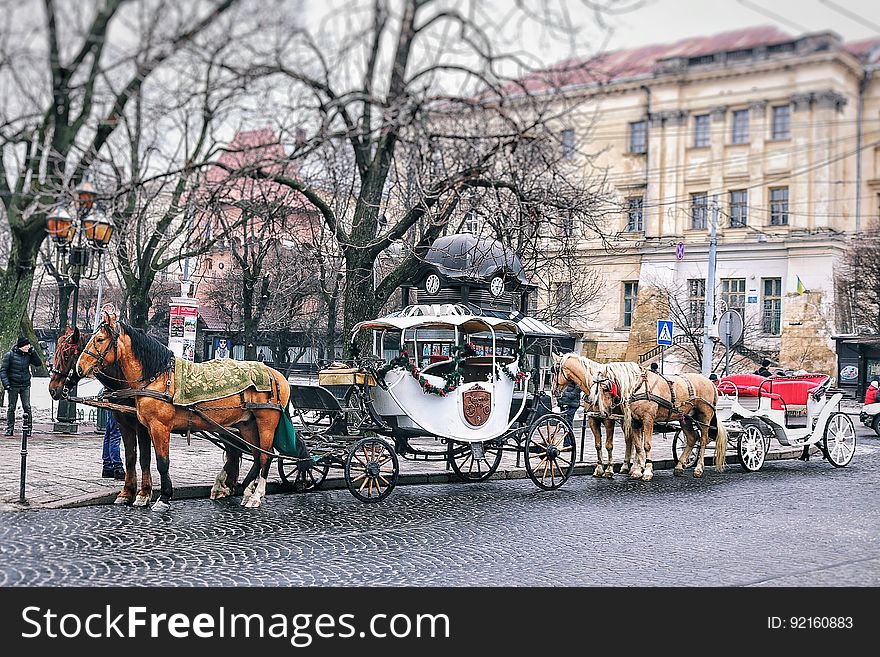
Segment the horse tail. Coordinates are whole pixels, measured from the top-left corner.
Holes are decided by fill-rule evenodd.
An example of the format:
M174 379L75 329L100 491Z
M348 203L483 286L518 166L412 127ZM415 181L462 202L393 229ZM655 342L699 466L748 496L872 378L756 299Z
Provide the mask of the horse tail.
M726 464L726 454L728 433L723 423L718 421L717 413L713 412L713 416L710 422L710 428L714 428L716 432L715 449L715 468L717 472L723 472Z

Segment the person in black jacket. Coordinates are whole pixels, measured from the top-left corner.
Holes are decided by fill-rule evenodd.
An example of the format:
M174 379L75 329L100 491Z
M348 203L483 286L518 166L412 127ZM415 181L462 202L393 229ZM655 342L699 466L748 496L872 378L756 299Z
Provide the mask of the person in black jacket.
M24 421L26 428L30 428L32 421L30 398L31 372L31 366L38 367L43 366L39 356L33 349L27 338L22 337L17 340L16 346L5 354L0 365L0 380L4 388L8 391L9 399L7 414L7 421L6 436L12 436L14 432L15 418L15 413L19 397L21 399Z

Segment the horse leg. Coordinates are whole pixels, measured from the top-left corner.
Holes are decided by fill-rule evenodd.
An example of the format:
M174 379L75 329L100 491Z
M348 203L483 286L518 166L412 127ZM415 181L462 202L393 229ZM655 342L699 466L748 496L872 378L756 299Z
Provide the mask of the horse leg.
M627 474L630 472L632 461L633 444L631 432L623 431L625 446L625 456L620 471L621 474Z
M247 506L247 503L256 490L257 484L256 480L260 470L260 464L259 453L256 449L252 449L251 454L253 459L253 463L245 477L242 483L243 489L242 506ZM244 440L250 445L255 448L259 445L259 436L258 429L253 418L235 425Z
M604 469L602 452L600 424L599 420L591 417L589 420L589 426L594 436L594 440L597 457L597 464L593 474L594 477L602 477L604 474Z
M645 463L642 481L649 481L653 479L653 463L651 457L651 449L654 419L649 417L643 423L642 431L644 442L644 453Z
M642 446L642 425L640 421L633 420L633 425L630 430L630 440L635 453L634 460L630 474L631 479L639 480L642 479L643 473L644 460Z
M136 463L137 455L137 434L136 423L133 425L130 420L121 414L117 414L116 417L120 430L124 447L125 457L125 467L126 473L123 487L114 502L116 504L131 504L135 496L137 485Z
M605 445L607 453L607 464L604 475L605 478L613 478L614 474L612 455L613 451L613 444L614 422L613 420L605 420L604 424L606 435Z
M226 448L226 462L216 477L214 485L211 490L210 499L219 499L231 496L234 494L239 472L241 454L238 450L231 448Z
M141 484L136 498L133 505L138 507L147 506L151 500L152 494L151 455L151 439L148 430L138 422L136 429L136 433L139 451L139 460L141 472Z
M699 451L694 471L694 477L698 478L702 477L704 468L704 456L706 447L708 443L708 431L704 429L700 430L699 435L693 426L689 426L688 429L693 435L693 442L696 443L698 435L699 437ZM692 441L689 437L689 443Z
M685 446L680 457L675 466L673 474L676 476L680 476L684 474L685 465L691 454L696 442L696 437L694 433L686 428L682 422L682 431L685 438Z
M254 494L248 499L246 506L253 508L260 507L266 494L267 479L272 460L271 453L274 441L275 430L280 419L280 414L274 411L264 412L257 413L255 418L259 433L261 451L259 452L260 474Z
M173 496L173 487L169 472L170 461L169 463L170 431L165 425L154 423L149 428L154 450L156 454L157 469L160 475L161 482L160 497L152 506L152 510L160 512L168 510Z

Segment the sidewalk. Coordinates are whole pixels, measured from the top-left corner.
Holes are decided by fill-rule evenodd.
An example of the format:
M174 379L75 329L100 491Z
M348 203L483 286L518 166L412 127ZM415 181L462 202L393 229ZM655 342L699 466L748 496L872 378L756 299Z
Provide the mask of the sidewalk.
M28 443L26 491L28 506L18 505L21 440L20 433L12 438L0 437L0 510L50 508L59 508L112 503L123 482L101 478L101 462L102 434L96 433L94 423L82 422L76 435L52 433L51 413L49 408L35 408L34 432ZM172 436L170 455L170 472L177 499L208 497L214 478L224 464L224 452L208 442L194 438L189 446L184 436ZM455 482L459 481L443 461L412 461L401 459L399 485ZM587 429L583 453L581 449L581 414L574 421L579 456L574 475L590 475L595 467L596 454L591 433ZM655 435L651 445L655 471L672 469L672 440L674 434ZM518 467L515 453L505 453L495 479L518 479L528 477L521 461ZM794 458L800 454L801 449L785 450L774 442L766 459ZM331 470L321 489L345 488L341 470ZM618 467L624 456L624 443L619 429L615 436L614 460ZM280 479L273 463L268 493L280 492ZM152 466L155 497L160 480L153 457ZM443 444L427 439L423 447L442 450ZM728 464L738 468L735 456L729 455ZM2 408L0 415L4 420L6 408ZM711 459L707 458L706 467L711 468ZM20 418L15 428L20 430Z

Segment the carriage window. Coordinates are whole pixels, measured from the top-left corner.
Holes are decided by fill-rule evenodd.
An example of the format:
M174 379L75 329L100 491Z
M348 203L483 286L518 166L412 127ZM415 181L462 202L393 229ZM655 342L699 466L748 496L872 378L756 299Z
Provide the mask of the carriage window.
M728 309L737 310L742 318L744 316L746 289L746 280L743 278L735 278L733 279L722 279L722 301L727 305Z
M638 287L638 281L624 281L623 286L623 328L631 328L633 315L637 299Z
M763 293L762 331L767 334L778 335L781 333L781 303L782 299L781 290L781 278L762 278Z
M706 283L705 279L688 279L688 322L690 327L695 328L703 327L705 314L705 297Z

